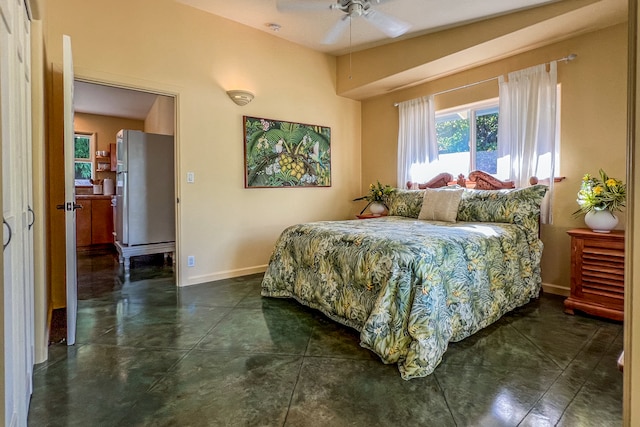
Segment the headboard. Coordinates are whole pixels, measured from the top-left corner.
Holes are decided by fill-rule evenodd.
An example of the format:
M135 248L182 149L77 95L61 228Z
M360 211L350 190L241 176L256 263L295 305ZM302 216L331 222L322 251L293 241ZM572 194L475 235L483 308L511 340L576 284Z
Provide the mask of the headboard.
M425 183L420 183L408 181L406 185L408 189L415 189L436 188L443 187L449 185L449 183L453 181L453 175L449 173L441 173Z
M453 175L449 173L441 173L427 182L423 183L418 183L409 181L406 185L408 189L416 189L435 188L458 184L463 187L487 190L508 189L515 188L514 182L507 180L500 180L486 172L478 170L471 171L467 179L462 173L460 174L455 181Z
M498 189L506 189L515 188L514 181L503 181L496 178L485 172L479 170L475 170L469 173L469 180L476 183L474 188L479 189L493 190Z

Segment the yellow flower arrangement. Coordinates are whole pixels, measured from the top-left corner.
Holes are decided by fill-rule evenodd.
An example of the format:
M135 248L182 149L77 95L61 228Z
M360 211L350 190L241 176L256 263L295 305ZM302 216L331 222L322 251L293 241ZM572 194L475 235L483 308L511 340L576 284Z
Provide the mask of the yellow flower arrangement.
M625 207L626 191L626 185L621 181L615 178L611 178L601 169L599 170L600 178L595 178L588 174L584 175L578 195L577 201L580 207L574 214L575 216L595 210L601 210L620 211Z
M394 188L388 185L382 185L378 180L376 184L370 184L369 188L369 192L365 195L361 197L355 199L352 201L366 200L371 203L380 203L384 204L384 200L385 196L391 194L394 190Z
M378 203L387 206L384 202L386 196L394 192L394 188L388 185L382 185L378 180L376 184L370 184L368 193L366 195L353 199L353 201L366 200L368 201L367 205L364 207L360 213L361 214L373 203Z

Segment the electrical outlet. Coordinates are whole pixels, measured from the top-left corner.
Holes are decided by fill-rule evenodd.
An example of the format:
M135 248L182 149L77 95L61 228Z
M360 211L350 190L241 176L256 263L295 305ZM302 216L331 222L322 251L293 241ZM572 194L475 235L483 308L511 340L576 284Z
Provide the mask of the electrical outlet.
M195 181L195 173L193 172L187 172L187 183L194 183Z
M187 266L190 267L194 267L195 265L195 257L193 256L188 256L187 259Z

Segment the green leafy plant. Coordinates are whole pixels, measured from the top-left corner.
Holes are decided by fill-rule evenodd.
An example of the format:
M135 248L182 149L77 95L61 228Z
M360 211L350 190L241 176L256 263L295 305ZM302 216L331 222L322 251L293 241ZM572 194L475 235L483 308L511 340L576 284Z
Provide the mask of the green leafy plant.
M382 185L378 180L376 184L370 184L368 193L366 195L353 199L353 201L366 200L369 202L364 208L361 212L361 215L371 203L378 203L382 204L386 206L385 202L384 204L385 197L394 192L395 190L394 188L388 185Z
M599 172L600 178L594 177L586 173L582 179L580 190L578 192L577 202L581 208L574 212L574 216L585 214L594 210L600 210L621 211L625 207L626 193L626 185L621 181L617 179L609 177L601 168Z

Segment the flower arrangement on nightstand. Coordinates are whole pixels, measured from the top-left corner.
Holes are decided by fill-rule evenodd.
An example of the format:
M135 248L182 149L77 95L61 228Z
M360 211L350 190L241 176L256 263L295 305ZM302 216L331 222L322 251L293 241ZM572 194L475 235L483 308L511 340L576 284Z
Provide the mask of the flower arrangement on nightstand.
M585 223L595 232L607 233L617 225L618 219L613 211L621 211L625 207L626 193L626 187L624 183L618 179L609 177L601 168L599 172L600 177L593 177L589 174L585 174L582 179L577 201L579 209L573 213L576 216L585 213Z
M384 198L395 191L394 188L388 185L382 185L378 180L376 184L370 184L368 193L365 195L352 200L354 201L367 200L368 204L363 208L359 215L359 218L368 207L373 215L380 216L386 208L384 202Z

